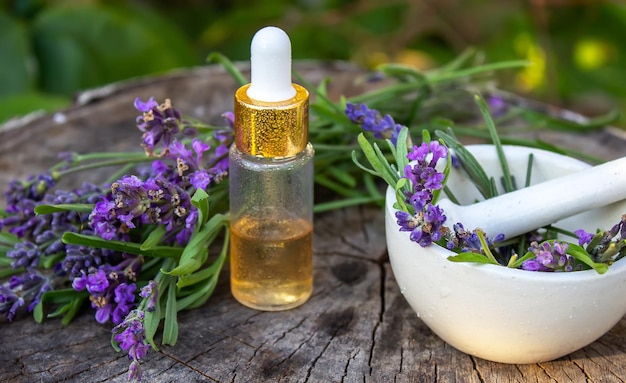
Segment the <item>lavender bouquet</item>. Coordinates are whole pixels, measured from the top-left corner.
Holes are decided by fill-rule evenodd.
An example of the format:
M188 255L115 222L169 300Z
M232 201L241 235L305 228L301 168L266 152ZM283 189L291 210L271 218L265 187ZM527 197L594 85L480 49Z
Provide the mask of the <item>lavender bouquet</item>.
M83 306L92 307L97 322L112 326L112 347L129 355L129 379L141 379L141 361L151 349L159 349L155 339L160 332L163 345L175 345L179 329L177 313L204 305L210 297L228 257L228 151L232 141L233 114L224 112L225 125L217 127L184 118L169 99L160 104L153 99L135 101L134 105L139 114L135 123L141 135L142 152L114 153L62 153L60 162L44 173L13 181L5 194L6 208L0 211L0 313L13 322L22 312L32 313L36 322L58 317L68 326ZM302 78L298 80L316 95L311 107L310 139L316 148L315 177L318 195L326 196L314 206L317 213L361 204L385 202L376 177L381 177L398 191L399 229L410 231L412 238L423 246L437 242L461 251L455 260L501 262L489 249L499 240L458 226L447 232L443 213L436 206L437 197L445 187L446 171L458 160L472 168L452 133L437 132L441 140L433 140L424 132L421 145L412 145L407 128L435 132L442 126L451 126L454 134L490 137L490 118L484 128L467 119L467 101L475 90L491 90L491 74L497 70L524 66L525 62L481 63L470 51L444 67L425 73L399 65L386 65L366 80L377 86L371 91L336 102L328 98L325 81L315 88ZM525 106L498 110L499 122L521 119L525 124L593 130L609 121L609 117L580 124L554 117ZM623 221L608 232L611 236L579 234L594 265L612 252L624 256L624 226ZM57 185L67 175L104 167L115 169L101 182L64 190ZM513 266L530 265L529 261L541 262L543 252L569 255L558 242L543 242L536 246L536 256L508 257L504 263ZM390 154L386 154L360 134L361 127L389 143ZM224 56L212 55L210 60L221 62L240 84L248 82ZM373 168L354 167L352 151L361 147ZM446 162L443 173L435 166L441 159ZM391 113L404 121L402 125L390 117ZM504 138L519 143L519 138Z
M152 98L145 102L136 98L134 105L140 114L135 122L142 133L142 143L145 153L63 153L62 161L47 172L27 179L13 181L5 194L7 206L0 223L2 251L2 276L10 279L0 287L0 311L11 322L20 310L32 311L35 320L40 323L44 317L44 307L57 307L46 317L61 317L67 325L85 303L95 309L95 320L100 323L112 323L112 345L127 352L130 360L129 378L141 379L140 361L151 348L158 349L153 337L163 321L162 344L175 345L178 333L177 312L204 304L211 294L227 257L228 231L228 214L226 210L227 188L224 181L228 171L228 150L232 140L232 114L225 113L225 127L214 127L185 120L168 99L160 105ZM55 190L55 184L64 176L75 172L117 164L127 164L100 185L86 184L72 190Z

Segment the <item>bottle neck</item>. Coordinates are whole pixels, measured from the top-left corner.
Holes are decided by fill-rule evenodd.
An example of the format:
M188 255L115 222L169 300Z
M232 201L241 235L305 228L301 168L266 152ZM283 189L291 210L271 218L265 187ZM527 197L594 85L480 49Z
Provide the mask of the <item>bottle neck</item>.
M308 107L309 95L306 89L296 84L292 84L296 90L296 95L291 99L280 102L264 102L252 99L247 94L248 84L238 89L235 95L234 115L235 143L239 151L252 156L270 158L285 158L294 156L303 151L308 143Z

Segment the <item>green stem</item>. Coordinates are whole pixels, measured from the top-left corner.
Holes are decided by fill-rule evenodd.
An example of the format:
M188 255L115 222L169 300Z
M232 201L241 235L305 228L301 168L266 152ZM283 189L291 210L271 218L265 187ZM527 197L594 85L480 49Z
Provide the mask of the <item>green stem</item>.
M83 171L93 169L112 166L125 165L132 163L150 162L156 159L152 157L146 157L145 155L140 158L119 158L115 160L97 162L71 168L57 173L59 177L67 176L66 175Z

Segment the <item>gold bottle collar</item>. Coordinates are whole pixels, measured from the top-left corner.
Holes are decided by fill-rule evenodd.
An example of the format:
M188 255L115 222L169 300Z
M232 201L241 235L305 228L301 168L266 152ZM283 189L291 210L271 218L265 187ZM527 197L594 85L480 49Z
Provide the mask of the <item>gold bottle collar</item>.
M248 97L247 93L250 83L239 88L235 94L234 116L235 144L240 151L251 155L270 158L291 157L303 151L308 143L308 106L309 94L305 88L296 84L292 84L296 90L296 95L289 100L278 102L264 102L255 100Z

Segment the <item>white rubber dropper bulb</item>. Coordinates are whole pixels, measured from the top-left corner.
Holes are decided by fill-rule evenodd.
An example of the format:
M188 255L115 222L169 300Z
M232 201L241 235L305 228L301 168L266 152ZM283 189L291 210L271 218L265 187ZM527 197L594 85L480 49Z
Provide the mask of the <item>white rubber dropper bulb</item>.
M259 30L254 36L251 43L251 84L247 91L248 97L257 101L272 102L286 101L292 98L296 95L296 91L292 84L291 77L291 45L289 37L284 31L279 28L270 26Z

